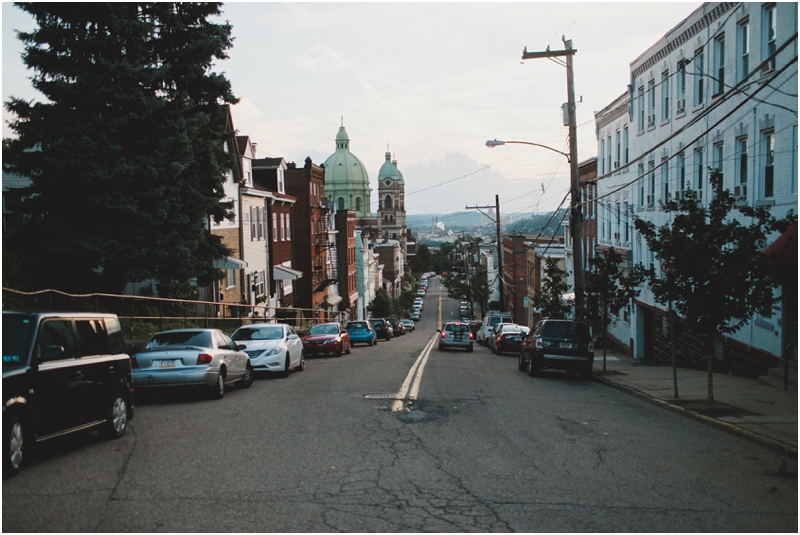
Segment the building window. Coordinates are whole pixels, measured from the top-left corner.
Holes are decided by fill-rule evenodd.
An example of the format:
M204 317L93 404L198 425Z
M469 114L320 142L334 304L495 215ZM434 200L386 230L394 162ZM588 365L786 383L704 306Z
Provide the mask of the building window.
M661 84L662 108L661 121L665 122L669 121L670 115L670 107L669 100L670 96L669 91L670 86L669 71L662 72Z
M749 73L749 57L750 51L749 28L749 20L741 21L737 28L737 72L736 81L738 82L744 79Z
M648 181L647 200L647 208L652 209L655 204L655 162L651 160L648 163Z
M386 195L384 202L384 205L385 209L392 209L392 199L390 195Z
M676 110L677 114L681 114L685 113L686 76L686 61L679 61L676 76Z
M703 149L696 149L694 152L694 161L693 166L695 173L694 183L695 195L696 200L700 201L702 200L703 186Z
M273 212L272 217L272 227L273 241L276 242L278 241L278 233L277 214Z
M612 145L610 133L607 138L607 160L608 172L612 172Z
M723 93L725 89L725 39L724 34L717 37L714 41L714 55L715 95L719 95Z
M677 158L678 189L676 197L681 199L684 198L684 193L687 188L686 180L685 165L685 153L680 153Z
M746 201L747 195L748 169L748 158L747 137L743 137L736 140L736 174L734 188L734 197L739 201Z
M724 173L723 169L724 157L724 143L717 143L713 145L713 149L712 158L713 158L712 167L718 172L720 180L720 185L724 185L724 179L723 181Z
M235 287L236 283L236 270L232 269L227 269L226 272L226 289L229 288Z
M600 169L601 175L606 173L605 164L605 139L601 137L600 142Z
M770 130L762 133L763 167L763 198L772 198L774 195L774 161L775 139L774 132Z
M286 227L285 218L285 214L281 213L280 216L280 241L286 241L286 232L285 234Z
M629 162L629 134L628 125L625 125L623 133L623 140L624 162L627 165Z
M614 163L614 169L619 168L621 160L621 141L620 132L621 131L617 130L615 135L616 145L616 157Z
M654 127L655 123L655 111L656 101L655 84L655 80L650 80L648 83L648 96L647 100L648 100L647 106L648 110L647 125L648 128Z
M640 87L638 95L639 119L638 133L644 132L645 128L645 122L646 118L645 113L645 100L644 87Z
M797 193L797 184L798 162L798 140L797 133L798 125L794 124L793 129L792 156L791 192L792 193Z
M360 197L356 197L355 200L355 210L358 212L362 211L361 210L361 199Z
M662 203L665 204L670 200L669 168L669 158L662 158L661 165L662 194Z
M344 199L343 197L339 197L337 202L338 204L338 210L341 211L345 210L345 204Z
M639 200L638 204L641 208L645 206L645 177L644 164L639 164L638 169L638 173L637 177L639 184Z
M776 3L766 5L763 9L762 18L762 47L763 61L769 58L776 52L776 28L777 24L776 15ZM773 56L767 63L762 65L762 73L770 72L775 70L775 59Z
M630 212L628 200L623 203L624 209L624 214L623 212L624 222L624 243L627 245L630 241Z
M694 59L695 68L694 77L694 106L697 107L703 105L704 101L704 84L705 80L704 76L704 52L702 48L696 51Z
M290 214L286 214L286 239L287 241L291 241L290 222L290 218L291 220Z

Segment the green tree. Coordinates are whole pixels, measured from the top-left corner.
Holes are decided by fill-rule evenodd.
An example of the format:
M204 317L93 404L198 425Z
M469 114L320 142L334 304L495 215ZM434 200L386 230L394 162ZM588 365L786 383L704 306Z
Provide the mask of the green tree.
M598 255L590 260L590 264L593 268L592 272L588 274L586 279L585 294L588 302L587 313L590 322L601 330L602 334L601 340L605 341L608 327L616 320L615 314L639 294L638 286L644 281L645 275L644 269L640 264L627 269L622 269L621 265L623 261L622 255L612 247L606 255ZM603 372L606 372L606 344L603 342Z
M548 317L555 318L566 317L570 311L571 305L565 301L562 297L568 290L568 286L566 282L566 273L558 265L558 260L547 257L541 291L534 296L531 303L534 308L539 309L542 317Z
M755 313L770 310L776 299L772 290L777 286L774 272L768 267L768 257L762 253L768 235L776 231L783 232L798 218L791 212L781 220L774 218L767 209L738 206L730 192L722 188L722 175L716 170L709 174L714 195L705 209L691 191L687 191L684 198L665 204L665 211L674 215L673 221L658 228L652 223L636 218L635 227L645 238L649 248L662 263L663 277L652 271L649 275L649 284L657 301L665 305L671 304L683 323L696 333L711 341L716 333L726 334L735 332L742 328ZM713 352L708 357L708 401L713 404ZM729 215L734 209L748 220L748 225Z
M413 273L417 274L421 274L426 272L430 269L432 260L432 254L426 245L419 244L417 247L416 253L409 262L410 267Z
M219 14L219 3L20 3L16 5L33 16L38 28L16 34L25 46L21 59L32 72L32 86L46 97L42 103L12 97L4 105L16 117L9 123L16 136L3 146L3 168L33 180L19 211L26 218L8 245L24 253L40 287L120 292L128 281L156 278L165 290L196 277L201 284L219 276L211 261L228 253L218 237L205 230L210 221L230 217L230 205L223 203L225 174L235 165L235 153L224 150L226 106L237 102L226 76L211 72L215 60L224 60L232 44L231 25L210 23L208 18Z
M409 317L408 316L413 308L414 299L416 295L414 291L408 290L404 290L398 298L392 300L392 316L399 318Z
M392 316L392 300L387 292L383 287L376 290L374 298L367 308L373 318L386 318Z

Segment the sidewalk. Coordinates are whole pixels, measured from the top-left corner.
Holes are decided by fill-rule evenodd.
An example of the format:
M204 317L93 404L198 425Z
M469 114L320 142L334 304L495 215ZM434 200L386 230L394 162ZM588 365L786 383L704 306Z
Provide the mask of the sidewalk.
M708 397L708 376L705 370L677 369L678 399L675 395L672 366L651 365L617 353L607 352L606 370L603 374L603 350L598 348L595 352L594 379L668 409L719 427L781 452L797 455L798 437L798 393L796 389L785 391L752 379L717 373L713 374L714 405L709 407L706 402Z

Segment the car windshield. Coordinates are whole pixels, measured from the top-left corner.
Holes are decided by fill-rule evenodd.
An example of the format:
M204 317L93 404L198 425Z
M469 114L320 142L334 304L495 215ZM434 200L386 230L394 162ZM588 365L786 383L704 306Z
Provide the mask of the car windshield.
M337 325L331 324L322 324L320 325L315 325L310 328L308 332L309 335L317 335L334 334L338 334L339 330Z
M283 338L283 327L280 325L273 325L269 326L255 327L245 328L241 328L236 331L232 337L236 341L245 341L278 340Z
M33 332L33 322L31 318L23 315L9 314L3 314L3 332L2 336L3 360L3 369L7 370L25 366Z
M447 332L462 333L468 332L470 330L467 324L448 324L444 327Z
M144 349L149 349L173 346L183 346L212 347L210 332L204 331L178 331L176 332L165 332L154 335L146 345Z
M375 327L379 328L383 328L384 326L384 324L382 320L371 320L370 323Z
M521 328L517 326L512 326L514 327L504 327L502 330L503 334L514 333L519 333L523 332Z
M366 322L352 322L348 323L347 328L348 330L353 329L364 329L368 327Z
M547 321L543 327L542 332L542 337L553 338L557 338L580 337L584 338L589 337L589 330L587 325L579 322L557 321Z

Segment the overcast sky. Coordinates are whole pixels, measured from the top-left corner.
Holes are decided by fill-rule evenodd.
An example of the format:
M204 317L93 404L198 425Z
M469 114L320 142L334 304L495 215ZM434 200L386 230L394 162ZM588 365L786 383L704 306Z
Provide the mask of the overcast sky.
M352 151L365 164L373 187L373 213L377 208L377 175L387 149L395 155L406 182L406 209L409 214L460 211L467 205L491 205L499 193L503 213L552 211L560 204L569 188L569 166L563 156L540 148L512 145L490 149L484 143L491 138L537 142L568 153L567 129L562 122L561 106L567 99L566 69L549 59L521 60L524 46L530 51L563 49L562 35L573 41L576 96L582 100L577 111L579 161L596 156L594 114L627 90L630 63L702 4L698 3L258 3L236 2L223 5L223 17L233 25L234 44L229 59L215 68L226 73L240 102L233 110L235 128L258 144L258 157L279 157L301 164L309 156L319 165L335 150L335 137L343 118ZM5 1L2 6L3 48L3 102L12 95L30 99L41 98L29 85L29 74L20 61L21 44L12 31L33 29L32 18ZM3 137L9 136L8 115L4 109Z

